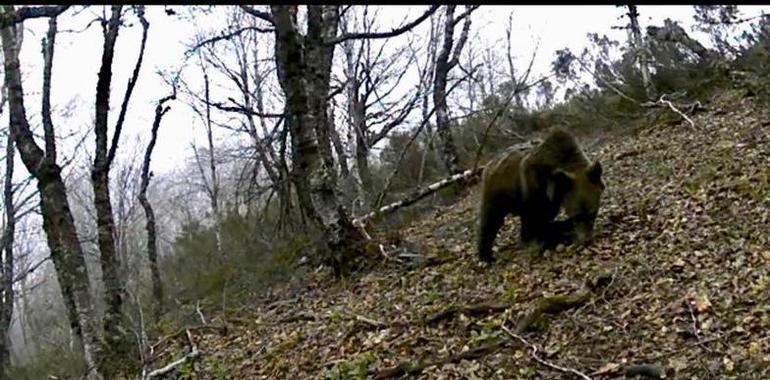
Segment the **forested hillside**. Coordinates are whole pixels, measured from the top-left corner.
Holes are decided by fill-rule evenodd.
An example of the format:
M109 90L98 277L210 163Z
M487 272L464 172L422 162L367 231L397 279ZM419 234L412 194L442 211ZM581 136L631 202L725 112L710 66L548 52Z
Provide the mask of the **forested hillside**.
M455 6L95 6L1 6L4 83L0 103L5 135L0 316L0 379L300 379L477 378L486 379L615 378L738 379L770 377L770 261L770 54L770 18L759 8L730 6L642 7L631 5L582 8ZM521 219L509 215L494 244L495 263L481 262L478 253L482 170L503 152L519 151L523 203L533 190L552 200L563 186L578 186L575 172L553 171L558 187L528 187L524 161L557 127L574 137L596 170L604 187L590 242L558 244L555 249L533 250L520 239ZM564 209L568 219L543 232L546 239L573 236L587 206ZM565 20L565 11L574 19L535 39L521 31L532 20ZM577 45L569 28L590 30Z

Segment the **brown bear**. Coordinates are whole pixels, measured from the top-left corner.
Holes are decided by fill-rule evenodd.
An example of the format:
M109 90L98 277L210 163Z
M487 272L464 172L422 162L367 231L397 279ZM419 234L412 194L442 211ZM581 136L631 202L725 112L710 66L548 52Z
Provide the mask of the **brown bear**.
M560 128L554 128L541 144L528 151L509 151L489 163L483 173L478 242L478 256L482 261L493 262L492 246L506 216L512 214L521 218L520 240L527 246L537 249L551 249L560 243L569 244L576 242L583 243L591 239L594 224L600 205L600 199L605 187L602 181L602 167L598 161L591 163L582 151L571 134ZM567 221L553 221L563 207L567 217Z

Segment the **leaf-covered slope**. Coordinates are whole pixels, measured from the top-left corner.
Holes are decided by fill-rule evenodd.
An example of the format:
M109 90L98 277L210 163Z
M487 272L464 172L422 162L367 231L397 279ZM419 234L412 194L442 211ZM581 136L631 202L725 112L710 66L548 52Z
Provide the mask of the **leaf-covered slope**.
M538 347L538 358L561 367L574 369L594 378L614 377L626 364L649 363L664 367L668 378L769 379L770 373L770 123L766 113L751 99L721 99L693 117L697 132L686 123L650 126L637 136L611 139L589 154L602 160L607 187L594 244L588 249L567 248L533 260L518 253L517 219L509 218L497 242L498 264L483 266L473 257L477 189L461 201L401 230L407 250L392 251L380 267L338 283L320 274L302 291L276 295L280 302L256 305L228 317L226 335L208 330L190 330L201 356L175 373L195 378L294 379L319 378L372 378L402 363L401 370L440 360L449 363L425 367L415 378L545 379L570 377L535 360L529 348L502 330L513 326L545 296L574 294L600 278L604 283L583 306L541 319L534 330L520 335ZM164 342L150 367L170 363L187 350L188 340L183 333L169 345ZM400 263L412 254L424 255L433 259L414 265ZM480 304L489 308L459 309Z

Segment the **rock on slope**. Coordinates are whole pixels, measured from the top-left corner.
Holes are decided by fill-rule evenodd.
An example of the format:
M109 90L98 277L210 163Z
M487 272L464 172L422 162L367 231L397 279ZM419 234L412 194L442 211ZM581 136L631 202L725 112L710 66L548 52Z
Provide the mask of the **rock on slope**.
M412 367L438 360L451 362L422 368L410 376L423 379L540 379L572 377L535 360L529 348L507 334L502 327L512 328L544 296L576 293L597 276L605 280L602 288L583 306L542 319L538 330L520 334L538 348L537 357L548 363L575 370L596 379L616 376L626 364L653 363L665 369L667 378L770 379L770 121L766 112L751 99L722 98L694 117L697 131L685 123L650 126L635 137L613 138L588 155L602 159L608 189L599 219L596 242L588 249L567 248L535 260L517 254L517 220L509 219L497 242L499 263L485 268L473 258L477 193L400 231L421 255L440 259L412 268L398 263L396 257L384 258L380 267L336 283L319 274L299 293L275 295L284 301L254 306L229 317L226 335L202 329L190 331L202 355L194 363L180 368L184 378L303 379L363 379L385 374L400 363L410 363ZM171 362L188 348L184 334L162 346L151 367ZM493 307L451 314L452 308L481 304Z

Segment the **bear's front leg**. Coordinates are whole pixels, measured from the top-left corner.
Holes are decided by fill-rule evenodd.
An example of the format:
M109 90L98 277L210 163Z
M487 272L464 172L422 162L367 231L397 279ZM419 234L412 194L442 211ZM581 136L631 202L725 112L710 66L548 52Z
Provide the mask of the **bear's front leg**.
M520 238L525 253L531 256L537 255L543 252L546 247L545 240L543 237L544 231L548 229L548 222L540 220L536 218L526 217L521 218Z
M553 250L560 244L568 245L572 243L574 239L574 228L573 224L570 220L560 221L545 221L532 218L523 218L521 229L521 240L526 251L530 253L537 254L541 253L546 250Z
M498 233L504 222L506 214L505 210L494 206L494 202L483 202L481 208L477 247L477 253L480 260L484 262L490 263L495 261L492 252L493 245Z
M562 221L558 220L550 223L548 227L540 237L546 249L555 249L560 243L566 246L573 243L575 239L575 230L574 223L570 220L566 220Z

